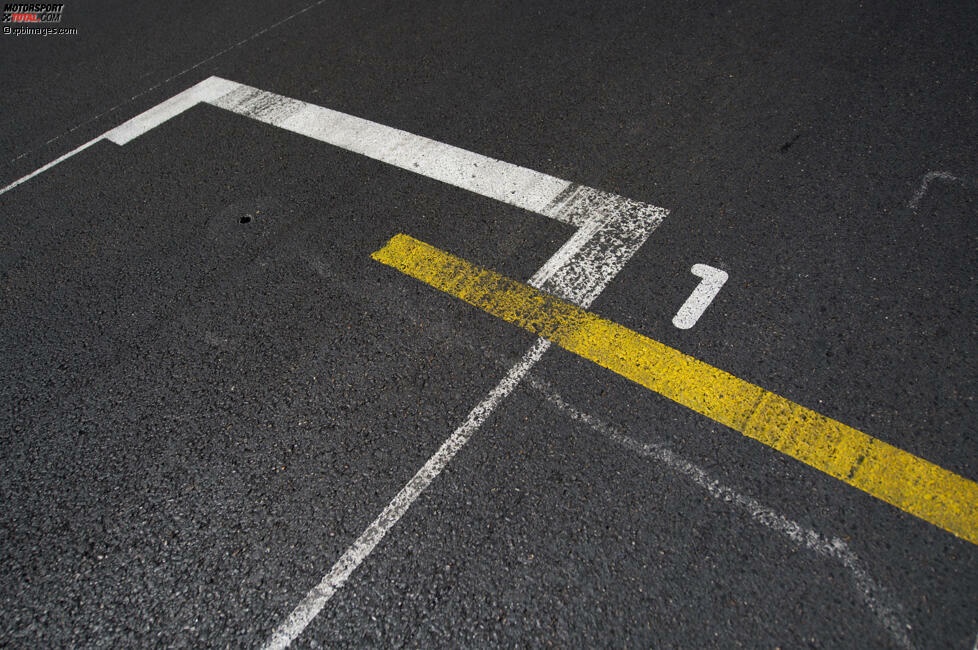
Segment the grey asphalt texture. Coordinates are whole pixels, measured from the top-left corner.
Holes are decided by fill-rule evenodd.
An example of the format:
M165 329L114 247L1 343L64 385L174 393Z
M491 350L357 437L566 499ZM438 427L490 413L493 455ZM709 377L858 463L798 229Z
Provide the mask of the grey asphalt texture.
M978 385L976 277L978 270L978 10L973 3L638 3L324 2L226 52L309 3L66 3L63 25L80 29L69 37L0 36L0 185L5 185L212 74L350 114L671 210L669 217L592 306L596 313L974 480L978 478ZM569 226L208 106L197 106L122 147L103 141L0 197L0 645L15 647L254 647L260 644L534 341L530 335L369 259L388 238L401 232L515 278L527 280L572 234ZM551 349L297 639L296 647L872 647L973 648L978 631L978 548L563 350ZM859 565L815 552L670 465L616 442L615 434L664 446L704 471L706 479L848 549ZM698 282L688 269L698 262L723 268L731 278L694 329L676 330L670 319ZM935 180L911 208L925 173L947 171L961 181Z

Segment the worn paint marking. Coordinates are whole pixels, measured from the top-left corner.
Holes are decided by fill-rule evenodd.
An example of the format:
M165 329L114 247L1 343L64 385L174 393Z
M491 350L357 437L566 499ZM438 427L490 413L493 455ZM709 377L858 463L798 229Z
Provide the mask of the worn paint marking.
M617 427L572 406L545 381L531 375L528 384L551 404L573 420L581 422L628 450L661 463L706 491L714 498L746 511L752 520L823 557L837 561L848 570L857 593L898 647L913 648L908 632L911 628L904 615L902 606L884 586L872 577L862 561L843 539L836 537L831 538L786 517L748 495L741 493L710 476L706 470L672 450L664 441L642 442L627 435Z
M695 411L973 543L978 544L978 484L855 429L551 295L490 270L484 269L408 236L396 235L372 258L548 340Z

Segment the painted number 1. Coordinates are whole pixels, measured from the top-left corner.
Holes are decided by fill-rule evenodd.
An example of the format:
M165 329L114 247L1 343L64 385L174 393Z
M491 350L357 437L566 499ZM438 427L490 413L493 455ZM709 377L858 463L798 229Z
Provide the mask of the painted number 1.
M688 329L694 326L706 309L714 299L728 278L728 274L724 271L704 264L694 264L691 269L692 274L699 277L701 281L673 318L672 322L675 327L682 329Z

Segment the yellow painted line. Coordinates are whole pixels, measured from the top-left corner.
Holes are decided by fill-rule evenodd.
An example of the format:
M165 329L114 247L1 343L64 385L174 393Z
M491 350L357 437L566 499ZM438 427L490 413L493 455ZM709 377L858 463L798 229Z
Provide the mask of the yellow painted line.
M371 257L594 362L672 400L973 543L978 545L978 484L909 453L619 325L534 288L468 262L408 236L399 233Z

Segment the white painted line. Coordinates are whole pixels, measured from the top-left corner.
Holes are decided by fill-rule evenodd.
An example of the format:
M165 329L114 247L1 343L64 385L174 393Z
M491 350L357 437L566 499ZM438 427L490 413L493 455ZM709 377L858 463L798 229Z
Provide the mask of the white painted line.
M237 84L217 77L212 76L138 115L117 127L105 133L103 137L119 145L124 145L162 123L203 101L212 101L234 90Z
M235 90L208 102L212 105L474 192L581 228L565 245L529 282L534 286L587 308L669 212L664 209L584 186L360 118L239 84Z
M216 106L368 157L410 171L540 214L572 183L548 175L330 109L294 100L240 84L237 90L212 103Z
M39 168L33 172L11 183L0 190L1 195L27 181L44 172L65 160L84 150L102 140L104 136L100 136L85 143L73 150L50 162Z
M201 101L452 185L588 230L575 235L578 241L591 240L589 246L574 245L563 251L564 259L540 270L536 286L587 307L669 212L664 209L591 188L350 115L212 76L100 136L122 146ZM91 142L5 188L12 188L95 142Z
M100 140L106 139L118 145L124 145L140 135L201 102L214 100L236 88L236 83L212 76L206 79L96 138L89 141L1 189L1 195L93 145Z
M535 286L587 308L669 213L665 209L590 188L380 124L215 77L206 80L102 135L121 146L201 101L479 194L579 227L576 233L529 281ZM271 636L265 647L283 648L296 638L505 397L551 345L541 338L452 434L308 594ZM40 173L59 160L32 174Z
M529 385L543 395L547 401L572 419L583 423L626 449L661 463L690 480L699 487L707 491L714 499L728 503L748 513L752 520L822 556L840 563L850 572L854 588L881 625L890 635L895 644L903 648L912 648L908 632L912 628L903 617L901 605L895 601L886 588L872 578L859 558L842 539L826 537L814 530L787 518L749 496L744 495L710 477L704 469L671 450L665 443L643 443L625 434L619 429L573 407L543 381L532 375L528 379Z
M916 210L920 202L927 191L931 182L938 179L958 183L965 186L967 185L967 180L953 175L948 172L942 171L932 171L925 174L918 189L908 204L908 208Z
M728 278L728 274L724 271L704 264L694 264L691 269L692 274L702 279L682 306L672 320L674 326L681 329L688 329L693 327L714 299Z
M500 402L510 393L550 346L549 341L540 338L488 395L470 412L465 420L429 459L340 558L318 584L310 591L289 616L274 632L263 647L267 650L286 648L324 607L326 603L399 520L421 493L426 489L489 416Z

